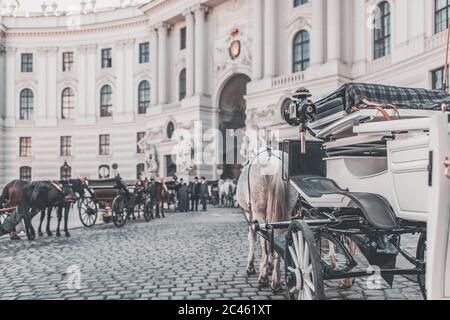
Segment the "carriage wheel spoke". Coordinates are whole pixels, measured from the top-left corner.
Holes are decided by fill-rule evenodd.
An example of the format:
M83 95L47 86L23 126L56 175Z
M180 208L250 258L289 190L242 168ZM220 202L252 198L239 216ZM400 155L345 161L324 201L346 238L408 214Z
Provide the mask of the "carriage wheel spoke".
M302 269L304 266L303 262L303 258L305 247L305 245L303 237L301 232L298 232L298 236L299 250L298 254L299 264Z
M309 287L310 286L305 286L304 289L305 296L305 300L313 300L313 296L311 291Z
M306 285L305 288L308 287L310 291L311 290L313 292L315 292L314 284L309 279L305 278L305 280L304 280Z
M296 254L293 248L291 247L293 246L289 246L289 251L296 267L299 268L300 268L299 263L299 259L298 259Z
M303 261L303 265L306 269L306 266L309 266L310 261L309 252L309 248L308 244L305 244L304 256Z
M297 261L298 261L300 268L301 266L301 253L299 249L299 238L297 233L294 233L292 234L294 246L297 257Z

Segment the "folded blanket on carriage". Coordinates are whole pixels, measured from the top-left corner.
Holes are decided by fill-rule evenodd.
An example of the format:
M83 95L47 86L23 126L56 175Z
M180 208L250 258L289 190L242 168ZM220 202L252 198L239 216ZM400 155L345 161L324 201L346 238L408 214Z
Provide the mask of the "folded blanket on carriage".
M339 88L338 90L324 98L316 102L317 114L315 120L329 116L339 112L345 111L349 114L353 112L353 107L366 107L365 100L378 104L387 105L392 105L399 109L434 110L441 110L442 103L446 105L449 112L450 110L450 95L444 92L436 90L430 90L419 88L409 88L375 84L361 83L348 83Z

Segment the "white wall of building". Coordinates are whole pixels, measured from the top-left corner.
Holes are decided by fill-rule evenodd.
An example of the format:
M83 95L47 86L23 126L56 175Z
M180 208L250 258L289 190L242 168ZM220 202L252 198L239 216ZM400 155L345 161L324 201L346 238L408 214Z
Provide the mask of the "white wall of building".
M136 177L136 165L144 162L144 156L136 153L136 133L144 130L158 147L161 165L160 175L165 176L164 156L172 153L175 142L166 137L166 125L172 120L178 128L191 129L196 121L202 120L204 130L219 127L219 99L223 86L234 74L244 74L252 79L247 92L247 119L281 131L281 138L292 137L296 132L282 123L279 111L282 103L300 86L308 87L316 98L328 93L347 81L377 82L408 86L431 87L431 71L443 66L446 32L434 34L434 0L390 0L392 31L391 54L373 61L373 32L368 26L371 8L380 2L355 0L313 0L294 9L292 0L154 0L145 5L97 12L79 16L63 16L0 17L0 184L18 178L20 166L32 166L34 179L57 179L61 165L67 160L73 170L73 176L81 175L97 177L99 165L118 163L121 176L131 179ZM311 67L304 72L292 73L292 45L294 37L301 29L310 33ZM33 120L19 120L19 93L24 88L31 88L35 95ZM76 99L76 118L69 120L61 120L61 92L66 87L74 88ZM143 80L151 81L152 105L145 116L137 114L138 85ZM105 83L113 87L114 110L112 118L100 118L100 89ZM99 134L111 134L112 155L104 157L98 155ZM20 73L20 53L33 53L34 73ZM19 157L19 137L32 137L32 158ZM60 136L72 136L72 157L59 157ZM75 54L75 70L62 73L62 54L72 50ZM183 68L187 69L187 98L179 102L178 77ZM113 48L113 68L101 69L101 48ZM139 64L139 43L150 41L150 64ZM241 54L234 60L230 59L229 48L233 38L241 42ZM196 174L218 178L211 166L198 167ZM180 30L187 27L187 49L180 50ZM81 27L73 27L79 20ZM237 35L230 33L237 28Z

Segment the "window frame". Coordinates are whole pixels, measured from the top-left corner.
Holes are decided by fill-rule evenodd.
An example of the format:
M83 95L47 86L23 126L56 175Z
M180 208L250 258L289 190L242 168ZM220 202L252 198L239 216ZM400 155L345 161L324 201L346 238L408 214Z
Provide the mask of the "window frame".
M311 49L311 40L310 35L308 31L303 29L296 33L293 39L293 45L292 52L293 56L292 61L292 73L302 72L306 71L310 67L311 57L310 51ZM296 60L297 54L297 50L301 50L300 54L301 58L300 60ZM306 52L308 53L306 56ZM298 70L298 66L300 66Z
M99 156L111 156L111 139L110 134L103 134L99 135Z
M28 137L19 137L19 157L24 158L28 158L32 157L32 137L26 136Z
M65 72L72 72L74 68L74 52L72 51L62 52L62 71Z
M19 169L19 178L21 181L30 182L32 181L32 167L28 166L21 166Z
M32 89L28 88L25 88L20 91L19 102L20 106L19 107L19 119L22 120L32 120L34 116L34 93Z
M148 42L144 42L139 44L139 64L143 64L151 62L150 61L150 43Z
M103 69L107 69L112 68L112 48L103 48L101 51L101 68Z
M386 0L378 3L377 7L381 15L379 16L380 30L376 29L377 23L377 14L374 18L373 41L373 60L380 59L391 54L392 46L392 15L391 4ZM387 6L388 10L389 10L387 14L385 13L384 6ZM388 29L385 28L387 23ZM379 45L382 45L381 50ZM378 35L382 32L381 36ZM385 20L388 19L386 23Z
M187 85L186 80L187 82L186 72L186 68L184 68L180 71L178 79L178 81L179 101L181 101L185 99L187 95Z
M32 73L33 71L33 57L34 59L33 53L22 53L21 56L21 73Z
M74 90L70 87L65 87L61 93L61 119L65 120L69 120L74 118L75 116L75 104L76 106L75 98L75 94Z
M107 84L106 84L101 87L100 92L100 117L103 118L109 118L113 116L113 109L114 105L113 100L113 90L111 85Z
M60 156L63 157L71 157L72 155L72 136L61 136L60 139Z
M139 83L138 88L138 114L146 114L149 107L150 107L151 103L151 86L149 81L148 80L144 80Z

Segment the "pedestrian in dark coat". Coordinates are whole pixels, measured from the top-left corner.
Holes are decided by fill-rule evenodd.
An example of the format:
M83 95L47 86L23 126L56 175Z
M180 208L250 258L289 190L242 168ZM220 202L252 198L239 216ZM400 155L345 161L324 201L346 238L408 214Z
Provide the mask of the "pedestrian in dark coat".
M209 198L210 197L209 192L209 187L206 181L206 178L204 177L201 178L200 193L200 197L202 205L202 211L206 212L207 210L207 201Z
M200 185L198 177L197 176L194 180L194 182L191 187L191 211L198 211L198 207L200 196Z
M182 212L188 212L189 210L189 192L187 184L184 183L180 188L178 192L179 196L178 201L179 210Z

